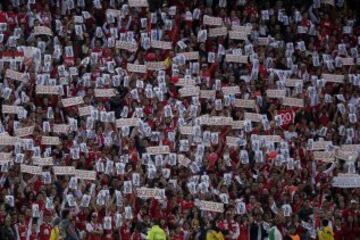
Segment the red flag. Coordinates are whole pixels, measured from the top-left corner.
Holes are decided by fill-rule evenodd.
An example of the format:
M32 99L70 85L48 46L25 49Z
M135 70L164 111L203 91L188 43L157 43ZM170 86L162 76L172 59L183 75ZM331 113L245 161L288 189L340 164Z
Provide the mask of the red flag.
M293 124L295 119L295 111L292 109L286 109L284 110L280 110L278 113L278 115L280 115L282 120L282 124L281 126L282 128L286 128L291 124Z

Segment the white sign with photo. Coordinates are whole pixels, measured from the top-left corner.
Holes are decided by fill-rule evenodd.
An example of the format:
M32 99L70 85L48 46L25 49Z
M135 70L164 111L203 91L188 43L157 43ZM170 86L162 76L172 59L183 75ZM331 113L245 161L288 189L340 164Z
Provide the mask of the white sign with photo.
M147 72L147 68L146 65L132 64L128 63L127 66L127 70L128 72L141 73L145 73Z
M64 107L69 107L83 104L84 103L83 98L83 97L78 96L80 97L74 97L63 99L61 99L62 103Z
M59 137L55 136L42 136L41 140L41 144L44 145L60 145L60 141Z
M41 175L42 173L42 167L38 166L34 166L22 164L20 166L20 170L22 173L26 173L34 175Z
M53 166L52 169L53 169L53 173L56 175L74 175L76 174L76 170L75 167L71 166Z
M34 130L35 126L28 126L30 127L16 128L14 131L16 136L19 137L24 137L30 135L32 135Z
M223 213L224 211L224 205L225 204L216 202L200 200L199 201L195 201L195 204L200 210L214 212Z

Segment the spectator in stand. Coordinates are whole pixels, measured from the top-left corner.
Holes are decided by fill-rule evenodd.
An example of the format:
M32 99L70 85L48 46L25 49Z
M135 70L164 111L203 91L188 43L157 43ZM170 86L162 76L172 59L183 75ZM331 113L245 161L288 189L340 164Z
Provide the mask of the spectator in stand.
M160 231L162 239L189 240L217 239L232 240L294 239L306 240L315 239L358 240L360 233L360 178L359 174L360 142L360 24L359 1L349 0L231 0L155 1L133 0L2 0L0 7L0 238L25 240L36 239L68 240L105 239L109 240L146 239L149 233Z

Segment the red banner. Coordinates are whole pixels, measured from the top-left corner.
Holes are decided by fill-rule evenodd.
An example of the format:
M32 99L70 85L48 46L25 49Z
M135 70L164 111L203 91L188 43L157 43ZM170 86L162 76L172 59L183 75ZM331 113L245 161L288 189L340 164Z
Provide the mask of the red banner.
M282 123L281 127L283 128L287 128L290 124L294 123L295 117L295 111L291 109L286 109L288 110L282 110L278 111L278 115L280 115L282 119Z

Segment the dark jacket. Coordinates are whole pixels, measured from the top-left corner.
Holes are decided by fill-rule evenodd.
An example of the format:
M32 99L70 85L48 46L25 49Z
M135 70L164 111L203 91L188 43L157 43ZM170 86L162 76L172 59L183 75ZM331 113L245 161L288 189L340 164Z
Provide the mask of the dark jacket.
M2 240L16 240L16 234L15 230L11 227L8 227L4 225L0 227L0 236Z

